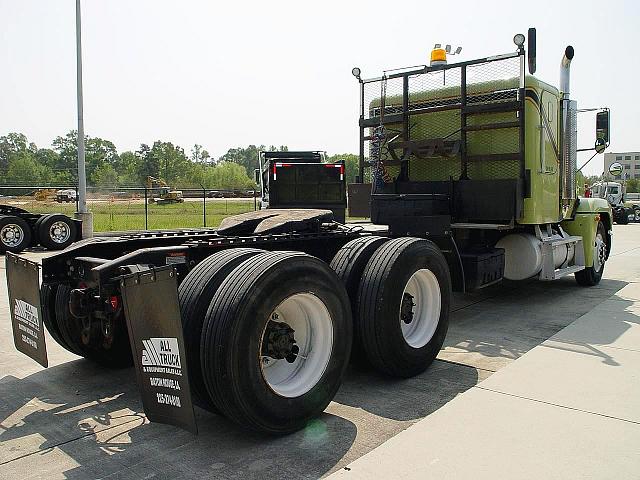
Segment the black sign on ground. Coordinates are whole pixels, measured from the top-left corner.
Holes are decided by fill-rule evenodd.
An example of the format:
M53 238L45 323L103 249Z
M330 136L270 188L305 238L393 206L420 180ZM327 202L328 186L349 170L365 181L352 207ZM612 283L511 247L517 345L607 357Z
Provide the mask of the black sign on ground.
M145 413L150 421L175 425L197 434L197 430L190 391L177 290L176 274L173 265L143 272L133 273L122 278L121 283L125 313Z
M15 347L19 351L29 356L44 367L48 367L48 361L40 298L39 272L40 266L36 263L16 255L6 252L6 272L9 295L10 309Z

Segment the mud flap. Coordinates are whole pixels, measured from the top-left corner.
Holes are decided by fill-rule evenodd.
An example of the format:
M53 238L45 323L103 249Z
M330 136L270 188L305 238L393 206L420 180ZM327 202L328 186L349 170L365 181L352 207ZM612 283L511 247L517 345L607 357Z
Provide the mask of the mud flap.
M30 357L44 367L48 367L48 362L41 306L39 273L41 265L7 251L6 256L6 271L9 300L14 342L16 349Z
M124 304L126 321L145 413L150 421L169 424L180 427L197 435L197 430L191 396L177 290L176 274L173 266L167 266L146 271L129 274L121 278L121 290Z

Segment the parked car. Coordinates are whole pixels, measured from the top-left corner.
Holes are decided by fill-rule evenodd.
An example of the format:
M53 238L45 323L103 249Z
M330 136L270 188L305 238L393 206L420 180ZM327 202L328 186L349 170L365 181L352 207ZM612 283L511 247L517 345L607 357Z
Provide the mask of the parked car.
M77 194L75 190L71 189L64 189L56 191L56 202L61 203L70 203L75 202L77 198Z

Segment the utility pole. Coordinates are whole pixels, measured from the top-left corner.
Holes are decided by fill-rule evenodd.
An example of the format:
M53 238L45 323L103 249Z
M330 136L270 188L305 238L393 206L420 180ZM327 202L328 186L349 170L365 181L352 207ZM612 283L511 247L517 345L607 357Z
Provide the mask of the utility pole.
M76 40L77 74L77 108L78 118L77 139L78 161L78 210L75 217L83 221L82 232L84 239L93 236L93 227L92 214L88 211L86 199L86 191L85 150L84 135L83 108L82 60L81 35L81 9L80 0L76 0Z

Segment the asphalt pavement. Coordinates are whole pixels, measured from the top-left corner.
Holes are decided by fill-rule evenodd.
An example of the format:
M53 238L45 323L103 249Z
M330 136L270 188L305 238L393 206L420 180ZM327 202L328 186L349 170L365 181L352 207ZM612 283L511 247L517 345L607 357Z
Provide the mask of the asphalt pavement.
M271 479L316 478L344 470L347 466L424 419L438 418L440 408L476 392L475 386L515 361L584 315L597 309L607 309L607 301L626 286L640 280L640 223L614 227L614 249L600 285L590 288L578 287L572 277L549 283L534 281L507 283L471 294L455 296L449 332L444 347L434 364L423 374L408 380L389 379L374 372L351 369L338 393L323 415L298 433L278 438L248 433L222 417L195 409L200 432L198 437L170 426L148 423L142 411L133 369L107 370L68 353L48 338L50 367L46 370L15 350L12 339L5 280L4 261L0 258L0 405L0 478L128 478L267 478ZM537 410L524 411L535 420ZM499 405L487 406L487 414ZM538 370L537 375L544 377L548 372Z

